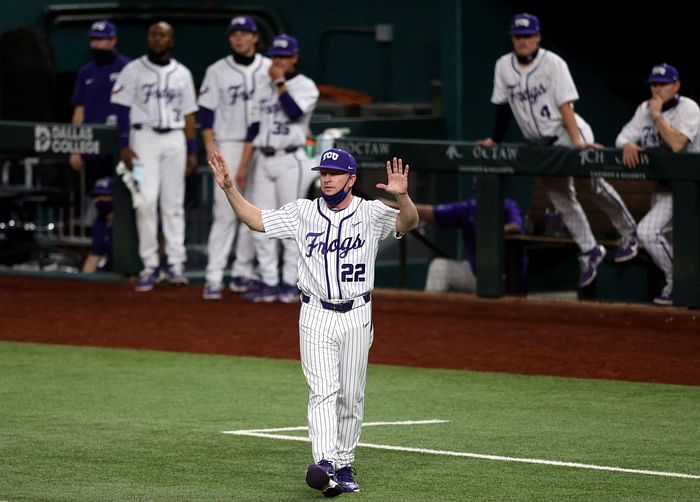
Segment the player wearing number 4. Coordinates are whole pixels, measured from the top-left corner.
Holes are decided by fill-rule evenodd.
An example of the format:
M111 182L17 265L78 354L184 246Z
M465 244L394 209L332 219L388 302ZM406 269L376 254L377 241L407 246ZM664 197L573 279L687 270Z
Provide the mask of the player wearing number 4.
M353 195L352 188L356 180L357 167L354 157L342 149L331 148L322 154L319 167L322 197L313 200L299 199L276 209L262 210L246 200L237 189L223 156L217 152L213 154L209 163L217 183L225 192L230 204L242 222L271 239L286 239L296 246L301 256L298 262L298 283L302 302L299 320L300 349L302 368L308 384L308 424L314 462L307 468L306 483L330 497L346 492L356 492L360 489L354 478L353 463L362 425L368 354L373 338L371 295L374 283L375 263L380 241L393 234L398 238L418 225L418 212L408 193L408 166L396 158L386 163L388 182L375 185L397 198L398 211L378 201L367 201Z
M591 127L574 111L573 104L579 97L567 64L559 55L540 47L540 27L538 17L523 12L512 17L510 29L514 51L498 59L495 67L493 92L491 100L497 107L494 131L491 137L477 142L485 146L493 146L503 140L510 118L514 116L525 138L533 144L565 146L576 148L601 148L595 143ZM606 256L605 248L597 243L585 214L577 198L572 177L542 177L542 182L553 205L562 216L564 222L581 251L579 285L584 287L592 283L596 276L598 266ZM637 255L638 245L635 222L616 190L602 178L591 178L591 191L594 201L608 216L622 239L614 259L618 262L628 261Z
M158 204L159 205L168 263L168 279L171 284L180 286L187 283L183 267L186 260L184 203L185 191L185 176L191 174L196 166L195 114L197 107L193 80L190 71L170 56L170 51L174 44L173 28L166 22L157 22L149 27L147 40L149 52L126 66L119 75L112 91L111 102L128 108L128 114L119 115L118 128L120 135L122 162L132 171L135 160L143 164L143 182L139 185L145 201L136 208L136 219L139 242L139 254L144 266L140 274L136 291L151 291L159 280Z
M266 85L261 88L253 107L254 123L249 129L247 139L236 175L236 181L240 187L245 189L248 175L248 168L254 149L259 152L253 174L253 186L249 197L252 203L263 209L272 209L301 197L306 193L310 179L304 172L309 162L304 150L310 119L319 97L319 92L314 82L295 69L299 59L299 47L296 38L284 34L274 37L268 54L272 60ZM293 243L286 241L282 243L283 251L282 280L280 284L278 244L254 232L253 236L261 281L257 289L243 296L245 300L257 302L298 302L298 291L296 287L298 253Z

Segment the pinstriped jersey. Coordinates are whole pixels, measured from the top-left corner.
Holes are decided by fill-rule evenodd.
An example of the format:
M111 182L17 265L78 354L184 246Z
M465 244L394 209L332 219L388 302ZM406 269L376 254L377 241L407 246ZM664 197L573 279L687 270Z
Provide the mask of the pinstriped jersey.
M257 101L254 111L254 121L260 121L260 130L253 142L254 147L269 147L277 149L282 149L286 147L301 146L305 144L311 116L319 98L319 90L311 79L301 74L298 74L285 82L286 89L304 114L295 121L291 121L282 108L276 86L268 78L268 83L261 92L261 99Z
M219 60L207 68L199 93L198 104L215 112L213 128L215 137L218 142L227 141L241 141L245 140L248 128L252 122L252 108L256 95L262 87L269 86L270 82L268 71L272 61L268 58L257 53L251 65L242 65L235 62L233 56L228 56Z
M314 200L300 199L287 204L276 210L263 210L262 215L265 232L270 239L295 239L300 253L298 264L299 273L298 286L302 292L327 300L346 300L358 297L372 290L374 286L375 263L380 241L394 233L398 239L403 235L396 233L396 219L399 212L378 201L368 201L354 195L349 206L339 211L330 210L321 197Z
M556 137L568 136L564 127L559 107L564 103L577 101L579 97L574 83L566 62L557 54L540 48L535 59L526 67L520 65L514 52L501 56L496 63L494 75L494 84L491 102L497 105L508 103L524 137L531 141L536 142ZM580 127L585 123L581 117L576 114L576 120Z
M684 135L689 141L686 152L700 152L700 109L695 101L680 95L677 105L662 112L663 118L671 127ZM617 137L615 143L616 147L621 148L627 143L634 143L646 148L653 148L663 146L663 140L647 107L648 102L644 101L637 108L632 118L623 128Z
M185 125L184 115L196 112L197 106L193 80L190 71L174 59L164 66L155 65L148 60L145 55L126 65L118 77L113 88L111 102L130 107L129 119L131 124L141 124L164 129L183 129Z

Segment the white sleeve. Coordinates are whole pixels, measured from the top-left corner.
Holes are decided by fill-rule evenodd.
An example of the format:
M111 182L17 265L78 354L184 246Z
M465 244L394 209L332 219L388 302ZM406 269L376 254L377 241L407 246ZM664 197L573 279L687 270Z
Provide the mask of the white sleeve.
M555 104L559 107L566 103L578 101L579 97L577 90L567 64L564 60L557 56L555 59L555 63L552 67L552 80L554 83L555 89Z
M136 82L136 73L134 69L134 65L136 61L127 64L118 75L112 89L111 102L123 106L131 107L134 101Z
M678 115L679 123L676 129L689 140L689 144L694 141L700 132L700 109L696 103L690 100L682 100L679 106Z
M212 110L216 109L218 105L218 95L216 83L216 73L213 67L213 64L206 69L205 76L201 85L198 98L198 102L199 106Z
M299 220L298 201L294 201L285 205L278 209L272 210L262 210L262 217L265 234L271 239L295 239L296 231L299 225Z
M615 141L616 148L622 148L627 143L639 144L641 139L642 126L645 121L645 117L648 112L646 110L646 101L643 101L637 108L631 120L622 128Z
M399 239L403 234L398 233L396 229L396 221L400 211L390 207L379 201L375 200L369 202L371 208L372 232L379 240L385 239L393 233Z
M505 86L503 81L502 70L499 69L504 65L501 62L502 58L498 60L495 66L494 73L494 81L492 94L491 98L491 102L496 105L500 105L504 104L508 102L508 97Z
M294 85L289 87L288 91L298 106L302 111L305 116L314 110L319 97L319 90L313 81L305 77L300 83L302 85Z

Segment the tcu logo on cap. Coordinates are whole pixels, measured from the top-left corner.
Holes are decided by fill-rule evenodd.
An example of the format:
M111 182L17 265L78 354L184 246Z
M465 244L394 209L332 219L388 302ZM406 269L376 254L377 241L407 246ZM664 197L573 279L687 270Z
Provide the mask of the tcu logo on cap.
M666 68L662 66L657 66L653 68L652 73L654 75L665 75L666 73Z
M287 48L289 44L287 40L283 39L275 39L273 42L273 46L276 47L283 48Z
M107 24L103 21L97 21L97 22L92 23L91 30L98 31L105 31L106 25Z
M322 156L322 160L332 159L333 160L337 160L340 158L339 157L338 153L332 151L328 151Z
M247 20L243 17L235 17L235 18L231 20L231 25L244 25L246 21Z
M515 19L514 24L515 27L524 27L526 28L530 26L530 20L526 18L517 18L519 19Z

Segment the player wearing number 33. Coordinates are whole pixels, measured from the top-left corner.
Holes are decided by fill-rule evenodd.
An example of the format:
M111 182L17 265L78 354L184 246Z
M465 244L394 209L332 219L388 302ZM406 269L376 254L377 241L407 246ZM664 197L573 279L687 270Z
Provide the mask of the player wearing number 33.
M375 263L380 241L393 234L397 238L416 227L419 219L416 207L408 195L408 166L396 157L386 163L388 183L375 185L397 198L398 211L376 200L369 201L353 195L352 188L356 180L357 167L354 157L342 149L333 148L324 152L319 165L312 169L320 171L321 197L314 200L299 199L276 209L261 210L243 197L232 180L224 158L216 151L209 163L217 183L224 191L237 216L254 231L263 232L269 239L285 239L294 243L300 255L298 262L298 284L302 301L299 322L301 365L308 384L308 423L314 463L309 466L306 477L307 484L329 496L359 491L354 475L353 463L362 425L368 354L373 338L371 295L374 283Z
M524 137L534 145L552 145L579 148L601 148L595 143L592 128L574 111L573 104L579 97L572 77L565 61L558 55L540 47L540 25L537 16L524 13L512 16L510 31L514 50L498 59L495 66L493 91L491 100L496 106L496 123L492 137L478 142L488 147L502 141L511 116L514 116ZM606 255L605 248L597 243L585 214L577 198L572 177L547 177L540 179L549 197L581 251L579 285L585 287L592 283L596 276L598 266ZM616 262L628 261L636 256L638 249L636 234L636 223L616 190L602 178L591 178L591 195L596 204L607 214L622 240L614 258Z

